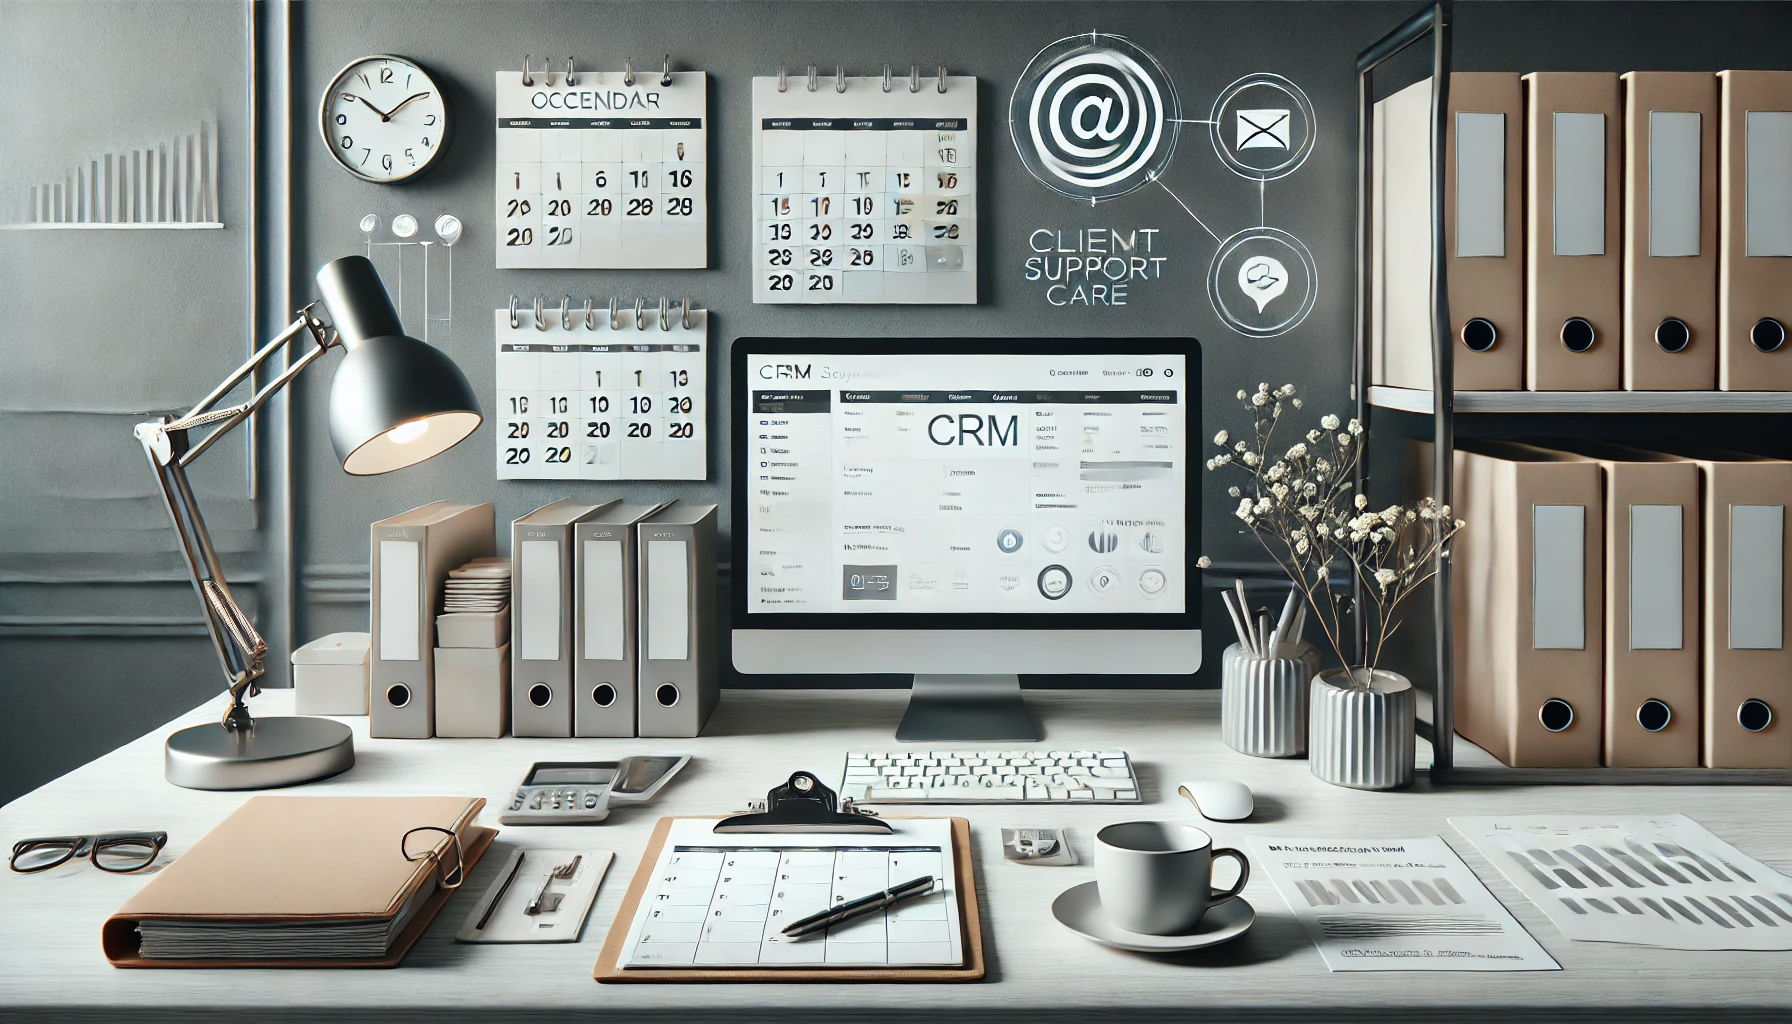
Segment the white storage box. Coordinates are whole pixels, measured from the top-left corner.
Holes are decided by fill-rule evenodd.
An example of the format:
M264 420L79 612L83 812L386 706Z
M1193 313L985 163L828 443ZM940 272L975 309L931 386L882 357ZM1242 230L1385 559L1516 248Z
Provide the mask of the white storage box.
M508 645L495 648L436 648L435 653L435 734L439 737L503 737L510 731L510 712L508 689Z
M295 650L291 656L296 713L300 715L369 715L368 660L371 634L363 632L340 632L320 637Z

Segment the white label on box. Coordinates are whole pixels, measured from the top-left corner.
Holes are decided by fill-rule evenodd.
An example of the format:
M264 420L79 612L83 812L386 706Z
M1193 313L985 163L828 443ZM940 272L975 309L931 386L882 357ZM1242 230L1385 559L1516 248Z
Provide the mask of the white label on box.
M585 641L584 656L585 660L618 661L625 656L624 628L626 615L623 589L622 544L618 541L585 540L583 553L585 569L583 602L584 608L583 628Z
M654 660L683 660L689 655L689 617L688 542L682 540L648 541L646 554L647 592L645 614L647 618L647 658Z
M380 570L378 583L380 620L378 643L379 658L384 661L415 661L420 659L420 617L422 613L420 591L420 545L414 541L381 540L380 545Z
M525 660L554 661L559 659L562 627L561 603L562 589L560 574L561 565L559 542L548 541L525 541L520 544L520 588L517 629L519 638L519 658Z
M1534 505L1533 510L1532 566L1533 608L1533 649L1585 649L1585 505Z
M1729 645L1731 649L1781 649L1783 644L1784 534L1785 507L1781 505L1731 505L1730 510L1730 532Z
M1679 649L1683 647L1683 621L1684 597L1682 533L1682 505L1630 505L1629 586L1629 648L1635 650Z

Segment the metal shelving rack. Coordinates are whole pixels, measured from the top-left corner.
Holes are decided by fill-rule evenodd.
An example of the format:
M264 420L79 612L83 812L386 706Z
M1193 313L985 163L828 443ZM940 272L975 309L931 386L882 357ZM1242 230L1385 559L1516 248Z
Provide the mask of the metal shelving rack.
M1432 418L1434 498L1453 505L1452 455L1456 433L1456 414L1685 414L1792 413L1792 393L1673 392L1455 392L1445 252L1444 165L1434 146L1431 173L1431 335L1434 383L1430 391L1372 385L1369 379L1371 318L1373 72L1390 59L1427 39L1431 46L1433 139L1447 139L1452 11L1451 0L1441 0L1420 10L1358 55L1358 160L1356 308L1351 388L1358 418L1368 429L1373 409L1384 409ZM1430 720L1419 722L1420 734L1432 747L1431 780L1449 784L1792 784L1792 771L1778 769L1628 768L1511 768L1455 732L1450 566L1448 550L1439 552L1433 594L1435 682L1430 698ZM1365 446L1355 481L1360 493L1368 471L1369 447ZM1361 608L1361 580L1351 584Z

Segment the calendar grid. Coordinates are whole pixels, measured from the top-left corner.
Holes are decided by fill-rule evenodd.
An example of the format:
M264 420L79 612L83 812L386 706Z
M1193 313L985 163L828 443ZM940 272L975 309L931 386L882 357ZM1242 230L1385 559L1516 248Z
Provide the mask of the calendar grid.
M884 91L881 78L847 78L845 91L778 88L777 77L754 79L755 302L765 303L974 303L976 299L976 78L947 77L945 92Z
M706 377L707 355L706 314L700 310L689 311L690 328L676 307L668 307L662 331L661 310L650 308L628 313L614 327L607 312L575 316L564 322L557 312L539 320L531 314L514 319L511 309L496 310L496 471L498 479L701 480L707 477Z

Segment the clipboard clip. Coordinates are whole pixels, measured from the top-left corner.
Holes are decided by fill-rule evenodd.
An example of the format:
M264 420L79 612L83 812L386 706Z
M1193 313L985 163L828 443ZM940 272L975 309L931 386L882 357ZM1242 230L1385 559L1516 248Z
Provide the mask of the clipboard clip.
M837 795L812 774L805 771L796 771L786 783L770 790L762 804L755 800L746 813L725 818L713 827L714 833L853 833L892 834L894 827L871 812L855 808L851 799L840 801Z

